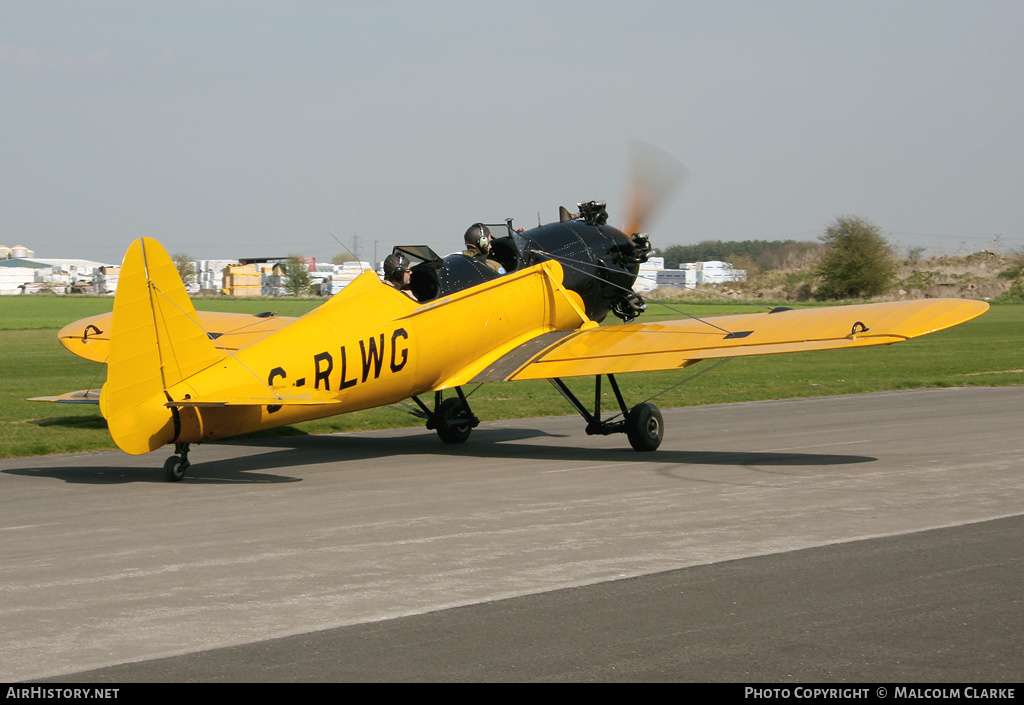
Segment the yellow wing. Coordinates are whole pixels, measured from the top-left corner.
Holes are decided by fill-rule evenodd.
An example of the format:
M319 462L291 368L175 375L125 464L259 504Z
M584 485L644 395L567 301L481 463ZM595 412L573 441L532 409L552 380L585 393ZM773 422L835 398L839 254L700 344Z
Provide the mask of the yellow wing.
M989 308L985 302L954 299L927 299L912 301L779 311L766 313L608 326L571 333L553 333L532 342L533 347L521 346L475 377L473 382L539 379L673 369L680 368L704 359L891 344L947 328L979 316Z

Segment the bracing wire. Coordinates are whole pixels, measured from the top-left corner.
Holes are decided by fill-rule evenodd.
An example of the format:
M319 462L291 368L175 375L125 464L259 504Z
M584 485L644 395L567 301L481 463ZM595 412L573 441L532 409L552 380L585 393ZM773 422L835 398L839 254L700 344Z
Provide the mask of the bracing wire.
M690 382L701 376L734 359L734 358L722 358L715 363L689 376L653 395L643 400L640 404L646 403L663 395L673 390L682 385ZM607 421L612 421L619 417L624 415L621 410L607 419Z
M615 283L604 278L568 263L572 263L585 266L589 263L554 254L541 250L533 251L551 258L567 266L572 270L593 278L609 286L631 294L636 294L633 290ZM705 324L728 334L732 332L698 316L693 315L662 302L654 300L644 299L644 301L658 304L674 312ZM736 302L763 308L771 308L765 305L738 299L714 292L705 292Z
M198 321L194 319L172 299L158 287L150 281L149 286L181 313L228 356L236 362L256 379L258 383L264 387L272 394L279 399L282 397L267 383L263 381L257 374L229 350L221 344L206 331Z

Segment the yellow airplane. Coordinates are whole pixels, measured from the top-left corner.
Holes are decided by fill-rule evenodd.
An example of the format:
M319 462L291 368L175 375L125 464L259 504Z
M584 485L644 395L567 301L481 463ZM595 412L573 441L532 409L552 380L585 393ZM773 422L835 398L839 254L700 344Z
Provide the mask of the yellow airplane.
M38 400L99 404L114 442L128 454L144 454L174 443L175 453L163 464L167 480L180 481L189 465L189 445L287 424L412 400L418 413L445 443L463 443L477 423L462 388L469 384L549 378L587 422L587 434L625 433L633 449L657 450L664 433L661 413L651 402L628 407L613 375L630 372L679 369L703 360L759 354L860 347L894 343L956 325L984 313L989 305L974 300L938 299L769 312L653 323L632 322L646 306L631 288L652 247L644 234L625 234L642 221L632 218L626 232L608 225L605 203L587 202L574 215L563 209L559 221L521 232L506 221L506 234L492 241L491 256L502 264L505 274L464 253L441 258L425 246L395 247L412 271L409 285L415 300L368 270L320 307L301 317L196 312L170 257L157 241L145 237L132 243L125 255L112 313L81 320L60 330L59 341L75 354L107 364L107 379L100 392L77 392ZM593 375L596 381L595 408L590 410L562 383L562 378ZM613 417L601 418L601 377L608 377L620 409ZM617 325L599 325L610 312L624 321ZM432 405L419 397L434 393Z

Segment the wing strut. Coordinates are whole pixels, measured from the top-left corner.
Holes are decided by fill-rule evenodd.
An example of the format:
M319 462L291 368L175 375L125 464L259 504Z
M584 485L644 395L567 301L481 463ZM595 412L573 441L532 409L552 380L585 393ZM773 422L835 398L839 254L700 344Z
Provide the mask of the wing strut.
M638 451L653 451L659 447L664 435L664 427L661 413L657 406L647 401L642 402L631 409L627 406L613 374L606 374L620 410L608 419L601 419L602 375L595 375L595 391L594 412L590 412L583 403L560 378L549 378L552 384L578 413L587 421L586 431L587 435L609 435L615 433L626 433L632 447Z

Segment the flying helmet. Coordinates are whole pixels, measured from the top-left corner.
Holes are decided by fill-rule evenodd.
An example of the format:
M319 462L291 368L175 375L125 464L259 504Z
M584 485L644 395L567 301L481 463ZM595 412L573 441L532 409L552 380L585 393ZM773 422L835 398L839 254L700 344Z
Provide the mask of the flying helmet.
M400 253L392 253L386 257L383 263L383 269L387 280L400 284L403 282L404 271L410 268L411 264L409 259Z

